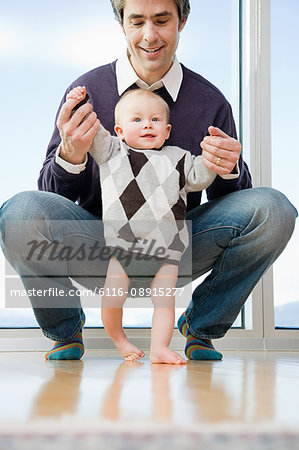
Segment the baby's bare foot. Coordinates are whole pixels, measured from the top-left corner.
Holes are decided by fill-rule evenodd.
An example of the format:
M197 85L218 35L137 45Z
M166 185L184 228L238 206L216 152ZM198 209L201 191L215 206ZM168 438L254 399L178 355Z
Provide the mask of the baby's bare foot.
M153 363L176 364L186 364L186 360L183 358L177 353L173 351L166 347L165 348L153 349L151 349L150 354L150 361Z
M125 338L120 341L114 341L114 343L122 356L126 361L136 361L145 356L144 352L137 347L133 344L125 337Z

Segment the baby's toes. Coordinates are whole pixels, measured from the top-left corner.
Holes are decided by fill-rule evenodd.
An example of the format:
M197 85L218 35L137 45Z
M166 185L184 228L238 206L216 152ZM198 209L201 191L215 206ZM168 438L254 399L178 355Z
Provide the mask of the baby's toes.
M175 361L175 364L186 364L186 360L179 358L178 357Z
M137 353L133 352L129 354L125 356L124 355L124 359L127 361L135 361L140 359L140 357Z

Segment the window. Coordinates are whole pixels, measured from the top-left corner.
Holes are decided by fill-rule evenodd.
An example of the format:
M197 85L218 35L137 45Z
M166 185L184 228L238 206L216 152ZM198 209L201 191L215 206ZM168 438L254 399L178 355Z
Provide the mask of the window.
M292 161L297 160L293 149L285 150L285 146L281 145L281 136L285 134L283 129L288 120L289 108L291 108L299 88L294 84L291 99L284 95L288 90L296 70L296 63L292 60L288 65L285 61L293 55L297 30L293 19L298 11L298 5L291 1L284 3L283 9L279 1L261 0L242 0L244 40L242 61L244 66L243 89L243 124L244 138L250 150L250 164L255 186L272 186L284 192L296 206L296 197L297 187L286 180L296 180L291 174L294 166L286 168L283 152L294 154ZM291 303L292 308L298 306L298 299L291 294L296 289L296 277L292 263L292 256L296 250L296 230L294 236L283 254L257 285L253 292L253 329L257 338L253 348L276 350L299 350L299 329L277 329L281 328L291 328L291 324L282 317L280 306L284 307L283 303ZM292 117L295 124L298 117L295 111ZM293 291L289 289L292 284ZM288 273L288 279L284 276Z
M78 0L53 1L39 4L33 0L24 1L18 0L1 5L0 30L0 57L1 73L2 97L1 120L3 125L2 146L5 150L6 171L2 172L0 199L1 204L16 193L26 190L37 190L37 178L45 157L46 149L52 133L57 109L67 86L82 73L117 58L121 49L125 47L125 41L118 25L114 20L110 2L99 2L95 0L87 0L82 9L82 2ZM0 327L36 327L36 322L31 310L2 309L0 316ZM2 303L0 307L4 308L4 259L1 251L1 279L0 283ZM97 316L93 322L99 324Z
M67 0L62 2L55 0L41 6L32 0L25 2L19 0L2 6L0 29L1 82L5 89L2 94L2 100L6 107L2 119L5 131L3 148L12 149L5 154L7 170L4 175L0 196L0 204L21 190L36 189L36 182L53 128L56 111L66 87L78 76L94 67L107 63L118 57L121 50L125 48L125 39L119 26L114 19L110 2L99 2L95 0L87 0L82 10L82 3L77 0ZM180 61L192 70L200 73L219 88L225 95L232 105L237 125L239 117L239 40L238 36L239 24L239 0L213 0L213 21L205 20L211 16L211 2L204 0L191 0L191 14L182 33L177 54ZM31 310L8 310L1 310L0 327L26 327L37 326ZM150 326L152 311L147 308L132 310L124 310L124 323L128 326ZM87 326L97 326L101 325L99 309L89 309L87 313ZM3 257L1 253L2 269L2 292L4 278ZM240 326L242 320L238 320L236 325Z
M292 136L293 125L298 131L299 118L298 107L299 91L298 82L299 64L297 56L297 45L299 38L298 22L299 12L299 4L294 0L287 0L283 3L278 0L271 0L271 87L272 91L271 100L272 132L271 138L272 146L272 174L273 186L284 193L298 209L299 188L297 170L299 163L298 145L288 138L290 132ZM299 328L299 282L297 274L297 264L299 245L298 227L294 233L292 239L284 252L274 265L274 315L276 328Z

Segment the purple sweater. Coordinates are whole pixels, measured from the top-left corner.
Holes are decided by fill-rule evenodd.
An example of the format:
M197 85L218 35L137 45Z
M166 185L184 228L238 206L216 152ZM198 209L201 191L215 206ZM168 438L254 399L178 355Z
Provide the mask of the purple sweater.
M201 154L200 143L206 134L210 125L218 127L230 136L237 138L231 107L221 92L204 78L183 66L183 79L177 100L175 103L164 87L155 91L164 98L170 107L170 122L172 126L171 135L164 145L174 145L190 151L194 155ZM102 218L101 195L98 166L89 153L86 169L79 174L70 174L55 162L56 151L61 141L56 125L47 150L47 154L38 181L39 190L57 193L73 201L78 201L78 204L91 213ZM85 85L90 97L90 101L102 124L110 133L114 135L114 109L119 98L115 71L116 61L107 65L94 69L78 78L67 90L58 111L64 102L67 94L71 89L79 85ZM250 174L246 164L240 156L239 164L240 175L237 179L225 180L218 176L215 180L207 189L208 200L239 190L252 187ZM187 211L199 205L201 200L201 192L188 193Z

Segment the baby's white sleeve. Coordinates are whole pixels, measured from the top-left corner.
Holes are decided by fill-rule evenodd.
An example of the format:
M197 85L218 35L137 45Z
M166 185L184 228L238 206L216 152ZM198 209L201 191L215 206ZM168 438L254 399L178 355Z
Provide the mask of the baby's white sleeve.
M192 153L188 152L186 153L185 164L186 190L187 192L196 191L201 191L205 189L215 180L216 174L205 166L202 161L202 156L195 156L190 154Z
M116 153L120 151L120 143L119 138L113 136L101 125L98 132L94 138L93 143L89 151L90 155L94 158L98 165L103 164L116 155Z

